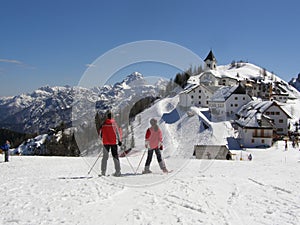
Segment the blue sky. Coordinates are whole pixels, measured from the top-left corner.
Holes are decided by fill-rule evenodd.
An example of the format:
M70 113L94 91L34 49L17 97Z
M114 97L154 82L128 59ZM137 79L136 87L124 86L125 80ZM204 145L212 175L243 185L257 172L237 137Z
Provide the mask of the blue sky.
M211 48L220 64L229 64L233 60L245 60L265 68L287 81L297 76L300 71L300 46L299 42L300 32L300 3L296 0L277 1L255 0L250 1L232 0L199 1L195 0L180 1L156 0L146 1L138 0L118 1L112 0L108 1L36 0L0 0L0 75L1 83L0 96L15 95L32 91L42 86L48 85L52 86L77 85L87 66L103 54L112 49L127 43L144 40L161 40L175 43L189 49L204 59Z

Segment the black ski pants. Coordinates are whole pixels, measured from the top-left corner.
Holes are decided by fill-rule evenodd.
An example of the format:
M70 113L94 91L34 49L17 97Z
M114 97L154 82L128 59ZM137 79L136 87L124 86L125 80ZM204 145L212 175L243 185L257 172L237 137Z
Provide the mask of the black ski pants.
M6 150L4 152L4 161L7 162L9 161L9 152L10 151Z
M157 160L159 164L160 165L162 161L162 157L161 154L160 149L156 148L157 149L150 149L149 148L147 157L145 167L149 167L151 163L153 155L154 150L157 158Z
M118 146L116 145L104 145L103 154L103 156L101 164L101 173L104 174L105 174L107 167L107 161L109 157L109 153L110 149L113 157L113 160L115 168L115 172L118 173L120 173L121 172L119 159L118 154Z

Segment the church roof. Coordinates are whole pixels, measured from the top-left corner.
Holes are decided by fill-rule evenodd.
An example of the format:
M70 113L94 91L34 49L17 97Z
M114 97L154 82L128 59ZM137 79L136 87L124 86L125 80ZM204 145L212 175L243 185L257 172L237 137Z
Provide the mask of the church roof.
M204 61L210 60L211 61L216 61L216 59L211 49L209 53L207 56Z

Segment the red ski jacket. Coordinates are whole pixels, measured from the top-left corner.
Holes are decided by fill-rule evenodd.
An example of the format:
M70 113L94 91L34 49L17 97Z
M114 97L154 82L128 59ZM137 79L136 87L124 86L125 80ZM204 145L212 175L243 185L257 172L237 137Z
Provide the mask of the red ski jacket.
M153 127L147 129L145 137L145 141L149 143L150 150L151 149L159 148L161 146L159 146L162 142L162 133L160 129L158 127L158 129L156 132Z
M102 141L104 145L114 145L118 144L119 141L121 141L121 129L119 129L117 124L114 119L106 119L104 123L100 129L100 136L102 137Z

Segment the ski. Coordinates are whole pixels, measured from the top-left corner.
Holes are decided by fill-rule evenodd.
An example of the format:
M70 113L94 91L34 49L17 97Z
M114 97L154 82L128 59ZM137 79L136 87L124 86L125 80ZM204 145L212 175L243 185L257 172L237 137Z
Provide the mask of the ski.
M109 177L110 175L111 174L105 175L98 174L98 177Z
M157 175L166 175L173 172L173 170L169 170L168 172L158 172L144 173L139 174L142 175L148 175L152 174Z

